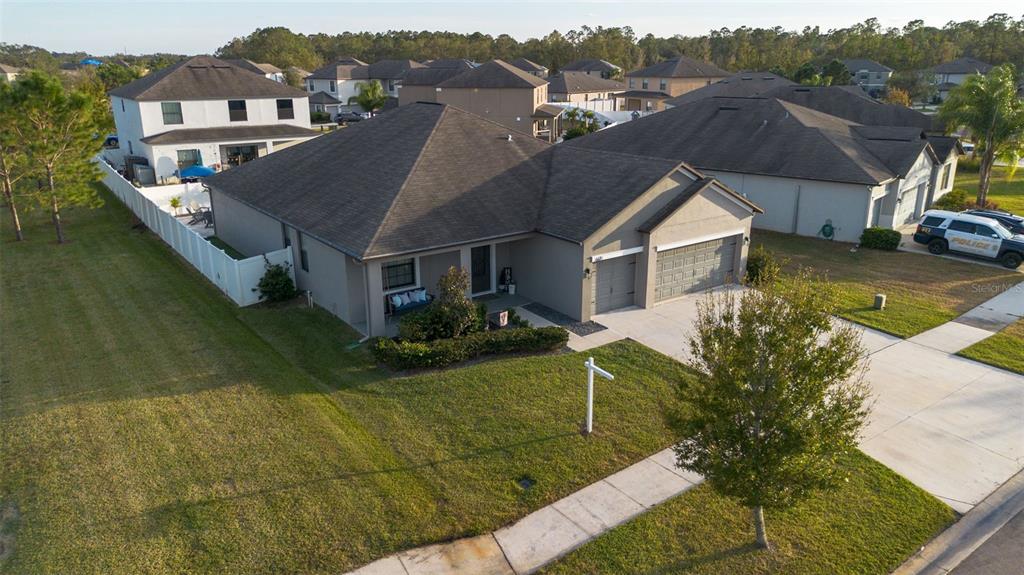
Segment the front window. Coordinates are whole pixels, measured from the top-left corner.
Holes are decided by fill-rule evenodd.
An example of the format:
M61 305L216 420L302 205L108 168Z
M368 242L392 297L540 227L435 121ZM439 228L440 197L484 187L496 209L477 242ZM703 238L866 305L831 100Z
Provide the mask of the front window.
M388 291L412 286L416 284L415 276L415 258L409 258L409 259L393 261L382 265L382 278L383 290Z
M311 80L308 84L308 91L312 93L313 91L314 93L314 82L312 81Z
M1013 234L999 222L994 222L989 229L988 227L979 225L976 230L976 234L988 237L993 237L997 236L1004 239L1010 238Z
M246 100L228 100L229 117L230 121L246 121L247 117Z
M294 113L293 100L289 99L279 99L276 101L277 109L277 116L279 120L288 119L294 119Z
M329 88L330 92L335 92L336 90L336 85L335 81L331 80L329 84Z
M389 78L388 83L388 88L387 88L389 92L394 92L395 90L395 80Z
M629 81L629 88L634 89L635 87L635 80L632 78L630 78Z
M649 82L646 78L642 80L642 89L647 90L649 87Z
M189 149L185 150L177 150L177 161L178 169L181 170L185 169L191 166L199 164L200 162L199 150L193 149Z
M183 124L183 118L181 104L180 102L162 102L161 107L163 118L163 124L168 125Z
M660 91L667 91L667 81L663 79L659 81L659 87Z

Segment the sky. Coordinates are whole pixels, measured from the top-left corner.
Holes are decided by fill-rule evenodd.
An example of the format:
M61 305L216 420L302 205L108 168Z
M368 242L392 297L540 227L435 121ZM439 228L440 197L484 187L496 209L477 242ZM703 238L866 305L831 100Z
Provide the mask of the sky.
M901 27L914 18L939 27L952 20L982 20L992 13L1005 12L1016 18L1024 12L1024 4L1018 0L989 1L891 0L887 2L844 0L730 0L678 2L548 1L368 2L308 1L299 2L246 0L161 2L146 0L51 2L39 0L0 0L0 42L34 45L61 52L83 51L96 55L163 52L191 54L211 53L235 37L246 35L259 27L284 26L301 33L338 33L344 31L386 31L390 29L441 30L460 32L506 33L521 40L545 35L555 28L562 32L582 26L631 26L639 37L651 33L660 36L705 34L711 29L779 26L794 30L817 25L824 30L845 27L876 16L884 27Z

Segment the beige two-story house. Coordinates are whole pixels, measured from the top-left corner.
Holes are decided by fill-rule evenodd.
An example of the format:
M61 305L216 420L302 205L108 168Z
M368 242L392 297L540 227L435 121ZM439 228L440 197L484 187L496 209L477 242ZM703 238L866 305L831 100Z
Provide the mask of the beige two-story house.
M556 141L561 131L559 118L564 108L548 103L548 82L501 60L493 60L437 84L435 92L436 102L451 105L496 122L513 130L531 135L550 142Z
M709 85L731 75L730 73L712 64L682 56L626 73L627 91L623 94L625 110L652 111L661 111L666 100Z

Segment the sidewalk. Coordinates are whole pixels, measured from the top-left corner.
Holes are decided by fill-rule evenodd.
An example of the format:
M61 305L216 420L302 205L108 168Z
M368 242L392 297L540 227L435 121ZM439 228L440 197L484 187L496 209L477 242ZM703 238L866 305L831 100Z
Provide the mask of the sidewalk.
M428 546L397 553L353 571L348 575L439 575L443 574L488 575L521 575L532 572L566 554L612 528L633 518L649 509L690 489L702 481L702 477L674 467L674 453L668 448L530 514L511 525L487 534L448 543Z

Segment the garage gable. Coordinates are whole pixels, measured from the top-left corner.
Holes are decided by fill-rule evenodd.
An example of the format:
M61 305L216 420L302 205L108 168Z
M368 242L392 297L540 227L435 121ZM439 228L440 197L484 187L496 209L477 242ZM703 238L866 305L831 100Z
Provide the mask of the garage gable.
M683 236L701 235L744 226L747 220L755 213L764 213L759 207L725 187L713 178L706 177L696 181L638 227L638 231L663 237L676 238Z

